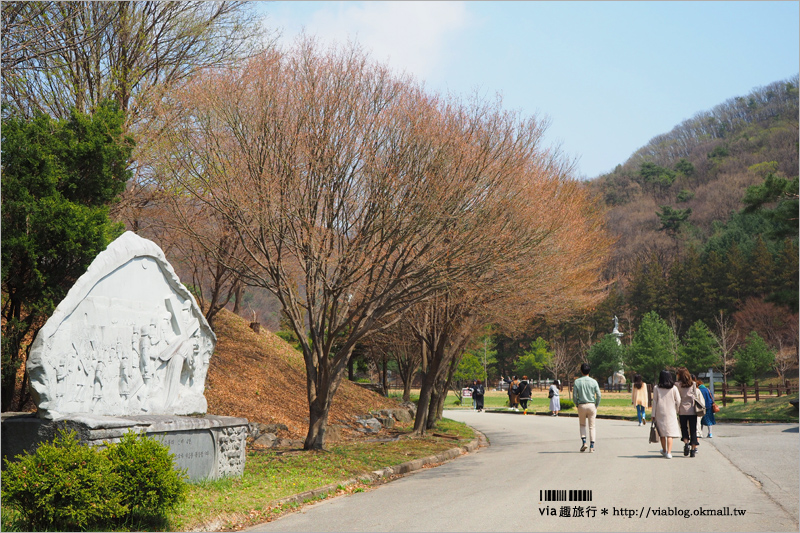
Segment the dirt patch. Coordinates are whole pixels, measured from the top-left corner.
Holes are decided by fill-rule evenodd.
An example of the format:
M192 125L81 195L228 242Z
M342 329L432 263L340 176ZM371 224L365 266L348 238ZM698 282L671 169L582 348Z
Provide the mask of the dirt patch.
M223 309L215 320L214 329L218 339L216 350L210 363L205 392L209 414L245 417L252 423L258 422L267 424L278 423L286 425L285 438L304 439L308 428L308 408L305 367L302 355L283 340L263 328L258 334L250 329L246 320ZM343 380L333 400L329 423L349 427L353 425L355 415L365 414L371 410L399 407L398 403ZM361 436L355 432L345 431L345 437Z

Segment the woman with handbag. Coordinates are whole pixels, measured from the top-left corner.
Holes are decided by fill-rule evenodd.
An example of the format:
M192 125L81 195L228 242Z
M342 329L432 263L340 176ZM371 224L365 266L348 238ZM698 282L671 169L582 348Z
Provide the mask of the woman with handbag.
M550 385L548 396L550 400L549 408L552 412L552 416L558 416L558 412L561 410L559 389L560 389L560 380L556 380Z
M661 454L668 459L672 458L671 451L673 443L673 439L681 437L681 431L678 421L678 413L681 399L680 394L675 386L675 382L670 370L661 370L658 385L653 388L652 410L651 417L661 441Z
M684 456L690 455L693 459L695 457L698 443L697 438L697 409L695 405L695 401L702 401L702 395L697 388L689 372L686 368L680 368L677 373L677 388L680 395L680 407L678 413L680 422L681 438L684 444Z
M698 380L699 390L704 397L706 409L705 413L700 421L701 427L701 435L702 433L702 426L708 426L708 438L713 438L711 426L716 425L715 414L718 410L716 403L710 390L703 384L702 380Z

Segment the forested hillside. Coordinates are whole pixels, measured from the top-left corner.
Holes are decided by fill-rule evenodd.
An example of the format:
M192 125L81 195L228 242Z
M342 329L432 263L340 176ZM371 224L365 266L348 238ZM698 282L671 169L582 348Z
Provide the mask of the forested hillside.
M537 363L526 365L529 372L536 367L551 375L556 367L570 368L574 359L588 359L603 367L604 378L624 361L628 370L636 371L631 359L617 353L612 361L603 361L598 342L612 327L611 317L619 315L624 345L636 344L634 337L647 314L654 311L669 329L673 365L681 360L680 353L698 330L714 344L707 349L727 368L736 360L736 349L745 349L747 336L754 330L766 342L777 361L770 366L780 374L797 367L798 280L798 76L758 88L744 96L733 98L676 126L669 132L654 138L611 172L587 183L607 209L608 227L616 239L605 273L608 284L606 299L589 313L558 324L543 320L531 326L523 337L496 336L496 367L502 375L522 370L537 337L547 341L550 352Z

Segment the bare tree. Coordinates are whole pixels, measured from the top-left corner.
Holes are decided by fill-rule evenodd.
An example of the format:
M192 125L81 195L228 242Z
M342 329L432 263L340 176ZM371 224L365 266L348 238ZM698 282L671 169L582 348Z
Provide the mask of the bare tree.
M522 203L535 201L531 191L520 195L512 178L550 162L537 157L542 126L534 120L524 121L500 110L499 103L439 101L407 81L393 77L386 68L371 63L356 47L320 53L312 42L303 39L288 55L273 50L248 62L242 69L208 71L165 99L158 122L164 126L162 158L154 162L166 188L190 194L223 217L235 231L251 261L234 266L246 282L269 289L280 300L302 346L306 367L310 422L304 448L322 448L329 407L355 344L375 329L381 320L388 326L410 306L449 286L486 271L497 255L484 252L508 245L509 229L525 223L507 218ZM521 236L528 247L553 231L546 225ZM330 350L335 340L341 344L335 354Z
M136 122L147 93L155 88L163 89L203 68L225 65L253 53L259 28L246 2L234 1L210 2L157 2L153 1L111 2L4 2L2 9L3 21L2 74L4 103L11 103L16 111L28 115L38 111L59 118L68 118L72 108L89 113L103 100L112 99Z
M552 348L552 356L549 361L545 366L553 375L555 379L559 379L559 377L566 373L567 369L573 366L574 358L571 354L566 339L555 339L551 344Z
M723 363L723 381L727 384L727 377L731 367L734 362L733 354L738 342L739 334L730 318L725 316L721 310L718 316L715 317L716 329L714 333L714 337L720 349L720 353Z

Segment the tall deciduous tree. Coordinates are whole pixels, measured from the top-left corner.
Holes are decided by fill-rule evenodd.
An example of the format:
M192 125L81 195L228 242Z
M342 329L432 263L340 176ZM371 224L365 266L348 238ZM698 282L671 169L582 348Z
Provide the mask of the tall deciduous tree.
M42 114L31 120L14 117L2 121L2 289L3 293L2 364L2 410L9 410L14 393L17 367L25 360L31 339L80 275L100 251L123 230L120 225L111 223L107 208L122 191L129 176L127 165L133 146L132 141L122 135L122 114L112 105L101 105L92 117L74 111L69 120L56 121Z
M2 7L3 23L3 102L10 105L6 110L29 116L39 111L56 118L68 119L72 108L90 114L103 100L112 99L135 122L148 91L164 88L203 68L222 66L252 53L258 27L246 2L234 1L210 2L165 2L145 1L123 2L4 2Z
M168 187L179 189L217 212L234 229L251 261L235 267L247 282L269 289L281 302L304 350L310 419L305 448L322 448L330 404L355 344L384 320L388 325L414 303L488 268L497 254L486 250L502 250L519 221L505 216L532 199L515 191L510 177L548 161L532 157L539 152L541 125L533 121L516 121L493 104L479 102L469 105L434 100L409 82L397 78L353 48L322 53L307 39L286 55L274 50L250 61L240 70L211 72L192 81L166 101L160 120L165 129L163 158L154 163ZM521 236L529 247L551 231L546 225Z

